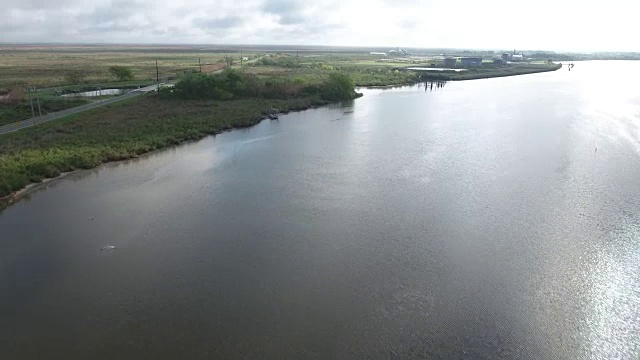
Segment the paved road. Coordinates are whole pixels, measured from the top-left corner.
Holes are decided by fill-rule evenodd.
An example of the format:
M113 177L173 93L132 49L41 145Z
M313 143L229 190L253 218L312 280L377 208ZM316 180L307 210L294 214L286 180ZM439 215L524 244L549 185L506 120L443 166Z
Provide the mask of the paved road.
M18 130L61 118L68 115L75 114L99 107L117 102L147 93L156 89L157 85L152 85L150 86L134 90L124 95L75 107L57 112L50 113L46 115L6 125L0 127L0 135L13 132Z

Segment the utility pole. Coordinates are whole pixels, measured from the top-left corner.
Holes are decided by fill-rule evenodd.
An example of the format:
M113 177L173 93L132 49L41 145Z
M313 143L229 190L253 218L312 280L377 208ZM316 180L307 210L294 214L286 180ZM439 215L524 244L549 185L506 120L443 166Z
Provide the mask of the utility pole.
M243 55L242 50L240 53L241 67L243 66Z
M202 72L201 59L199 56L199 66L200 74Z
M35 114L33 104L31 91L29 94L30 103L32 114L32 118L35 118Z
M39 98L39 97L40 96L36 95L37 104L38 106L39 114L40 118L42 116L40 103Z
M156 64L157 76L157 91L159 94L159 75L158 60L156 60Z

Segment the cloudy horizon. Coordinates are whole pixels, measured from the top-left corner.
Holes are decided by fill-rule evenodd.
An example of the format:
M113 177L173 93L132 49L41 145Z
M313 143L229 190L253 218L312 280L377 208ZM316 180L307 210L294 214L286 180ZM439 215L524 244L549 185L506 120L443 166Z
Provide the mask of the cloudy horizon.
M245 45L299 45L381 47L502 49L534 49L556 51L640 51L640 47L627 39L627 34L633 34L634 13L625 0L610 0L606 6L544 0L528 3L499 0L449 2L429 0L331 0L312 2L297 0L252 0L242 1L220 0L211 1L193 0L188 3L164 0L97 0L89 3L83 0L32 0L14 1L0 0L0 30L2 43L212 44Z

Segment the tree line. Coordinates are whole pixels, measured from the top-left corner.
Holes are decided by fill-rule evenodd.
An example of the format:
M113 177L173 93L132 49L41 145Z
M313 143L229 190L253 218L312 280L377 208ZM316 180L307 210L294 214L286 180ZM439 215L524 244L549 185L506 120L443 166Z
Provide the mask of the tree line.
M255 75L240 72L234 69L229 69L217 74L208 74L196 73L187 75L178 83L173 91L172 95L179 98L188 99L203 99L226 100L234 98L260 97L267 98L278 98L283 99L308 96L318 96L324 100L334 101L353 98L356 94L354 90L355 86L350 77L339 73L331 73L325 77L314 82L295 81L285 78L261 78Z

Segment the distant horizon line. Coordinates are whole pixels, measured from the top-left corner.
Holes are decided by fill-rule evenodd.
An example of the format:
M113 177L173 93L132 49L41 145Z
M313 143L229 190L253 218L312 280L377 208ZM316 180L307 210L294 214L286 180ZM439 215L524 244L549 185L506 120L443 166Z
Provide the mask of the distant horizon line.
M131 47L137 46L160 47L196 47L200 46L222 48L220 47L240 48L244 47L252 49L263 47L275 48L280 47L303 50L306 48L311 49L360 49L364 50L395 49L427 50L486 51L505 51L512 48L480 48L458 47L428 47L406 46L392 46L378 45L374 46L360 45L311 45L289 44L226 44L222 43L218 44L204 43L144 43L88 42L0 42L0 46L108 46ZM640 51L617 51L597 50L593 51L561 50L529 49L516 49L517 51L534 52L562 53L585 54L611 53L624 54L638 54Z

